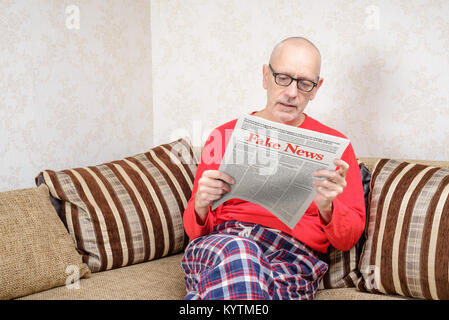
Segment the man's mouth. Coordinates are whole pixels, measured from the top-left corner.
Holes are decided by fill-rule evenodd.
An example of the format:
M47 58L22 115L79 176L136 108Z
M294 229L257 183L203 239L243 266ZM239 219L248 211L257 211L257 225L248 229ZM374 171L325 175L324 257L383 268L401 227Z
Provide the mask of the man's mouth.
M287 104L285 103L279 102L279 103L282 107L291 108L296 108L296 105Z

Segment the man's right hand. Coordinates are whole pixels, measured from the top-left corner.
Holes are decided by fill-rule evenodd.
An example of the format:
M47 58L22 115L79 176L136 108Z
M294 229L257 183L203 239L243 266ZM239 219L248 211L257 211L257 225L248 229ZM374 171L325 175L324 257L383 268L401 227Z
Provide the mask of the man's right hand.
M198 188L195 197L195 211L203 223L206 218L209 208L213 201L221 198L224 193L228 192L232 189L229 184L234 184L235 180L230 176L220 171L216 170L208 170L204 171L201 177L198 182Z

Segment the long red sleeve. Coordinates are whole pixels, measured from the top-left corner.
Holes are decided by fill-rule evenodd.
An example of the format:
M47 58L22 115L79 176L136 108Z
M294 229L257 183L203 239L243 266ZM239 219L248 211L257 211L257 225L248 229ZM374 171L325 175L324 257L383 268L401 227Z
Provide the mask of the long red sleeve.
M256 204L239 199L232 199L227 201L214 210L209 209L205 222L201 224L195 212L194 205L194 199L198 186L198 181L205 170L218 170L220 163L228 142L237 120L235 119L215 129L211 134L205 144L197 170L191 198L184 213L184 225L186 232L191 239L210 233L214 226L226 221L235 220L255 223L280 230L292 235L313 249L325 253L330 243L339 250L346 251L355 245L363 231L365 223L365 211L363 190L359 168L351 143L340 158L349 164L349 169L346 176L347 185L344 190L333 202L333 212L331 221L326 226L319 213L318 209L313 201L297 224L292 230L266 209ZM312 130L340 137L345 137L340 132L326 126L306 115L305 121L301 124L301 128Z

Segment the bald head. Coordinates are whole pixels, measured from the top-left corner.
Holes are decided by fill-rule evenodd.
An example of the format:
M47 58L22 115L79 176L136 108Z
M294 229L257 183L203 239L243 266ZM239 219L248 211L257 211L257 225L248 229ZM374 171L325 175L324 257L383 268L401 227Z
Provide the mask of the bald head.
M281 62L282 63L286 56L290 59L307 57L309 64L314 64L312 66L316 72L318 78L320 74L321 64L321 55L318 49L312 42L305 38L301 37L290 37L283 40L275 46L271 54L269 63L272 65L276 65Z
M265 108L255 114L266 119L279 122L290 125L299 126L305 119L304 111L309 102L313 100L322 84L324 80L320 77L321 59L320 52L312 42L302 37L291 37L282 41L275 46L270 57L269 66L264 64L262 69L263 73L263 86L267 93L267 103ZM313 82L313 87L309 90L304 90L304 84L306 80ZM293 80L287 85L285 81L286 76ZM279 84L278 74L284 75L280 78L284 83Z

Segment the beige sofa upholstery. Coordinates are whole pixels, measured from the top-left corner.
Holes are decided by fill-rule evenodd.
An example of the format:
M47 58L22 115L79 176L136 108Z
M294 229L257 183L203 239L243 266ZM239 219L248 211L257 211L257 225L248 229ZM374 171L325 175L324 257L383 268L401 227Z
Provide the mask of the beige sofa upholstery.
M87 300L109 299L128 300L166 300L183 299L185 295L185 288L182 268L181 263L182 254L178 254L172 256L153 261L138 264L122 268L92 274L92 278L80 280L79 289L60 287L19 298L27 300L50 300L54 299ZM401 300L405 298L398 296L388 296L384 295L359 292L354 288L343 288L339 289L333 289L319 290L316 299L321 300Z
M38 300L61 299L165 299L183 299L185 291L183 272L181 266L182 253L160 259L102 272L92 273L91 277L86 279L81 279L79 283L79 288L68 288L64 286L55 288L23 297L18 299L34 299ZM340 289L331 289L319 290L316 299L319 300L376 300L407 299L400 296L392 296L359 292L354 288L342 288ZM425 164L445 167L449 167L449 162L425 161L407 160L411 162L417 162ZM374 164L379 159L373 158L361 158L368 168L372 169Z

